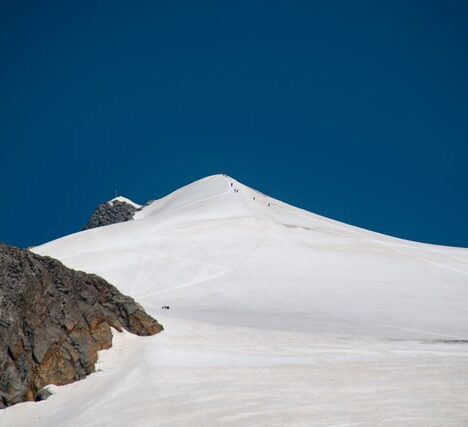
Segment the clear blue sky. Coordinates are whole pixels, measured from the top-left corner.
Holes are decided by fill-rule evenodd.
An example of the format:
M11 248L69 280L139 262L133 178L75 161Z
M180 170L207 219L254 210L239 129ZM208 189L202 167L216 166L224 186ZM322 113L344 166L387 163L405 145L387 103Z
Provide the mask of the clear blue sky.
M203 176L224 171L246 184L289 203L344 222L412 240L468 247L468 3L464 1L195 1L20 1L0 2L0 183L1 187L0 241L20 246L35 245L81 229L96 205L114 196L115 189L138 202L156 198Z

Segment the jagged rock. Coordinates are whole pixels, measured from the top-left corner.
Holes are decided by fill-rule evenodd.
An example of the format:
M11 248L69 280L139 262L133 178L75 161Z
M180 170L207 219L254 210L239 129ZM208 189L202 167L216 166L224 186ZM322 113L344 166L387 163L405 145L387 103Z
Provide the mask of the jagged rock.
M111 347L112 341L111 326L120 331L124 329L138 335L152 335L162 331L162 326L152 318L131 298L123 295L113 286L98 276L70 269L55 259L37 255L27 250L19 249L0 244L0 408L27 400L40 400L47 397L47 391L42 388L48 384L62 385L82 378L94 371L98 351Z
M128 221L132 219L134 215L140 208L130 203L128 203L122 200L112 200L98 206L87 223L83 230L90 229L107 225Z
M52 394L47 388L43 388L43 389L38 390L35 401L42 401L47 399Z

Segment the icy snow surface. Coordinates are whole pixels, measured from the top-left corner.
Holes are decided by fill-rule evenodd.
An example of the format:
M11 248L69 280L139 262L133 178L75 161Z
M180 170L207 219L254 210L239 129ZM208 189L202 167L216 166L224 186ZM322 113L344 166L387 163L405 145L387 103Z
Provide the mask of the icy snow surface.
M142 206L123 196L118 196L108 201L111 203L115 202L113 201L123 202L129 204L138 209L142 207Z
M44 402L19 404L0 413L1 426L422 426L468 426L468 250L422 244L388 237L317 216L266 196L224 175L210 176L182 188L137 212L134 221L83 231L34 248L37 253L55 256L68 266L101 275L136 300L166 327L164 333L145 338L114 332L114 348L101 353L96 373L81 381L64 387L51 387L55 394Z

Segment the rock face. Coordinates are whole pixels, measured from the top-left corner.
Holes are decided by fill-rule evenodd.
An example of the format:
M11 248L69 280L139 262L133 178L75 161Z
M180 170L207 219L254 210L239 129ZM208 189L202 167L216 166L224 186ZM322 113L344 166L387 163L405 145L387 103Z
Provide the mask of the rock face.
M0 244L0 408L27 400L40 400L47 397L47 392L41 389L48 384L66 384L82 378L94 371L98 351L112 346L111 326L120 331L124 329L138 335L152 335L162 331L162 326L152 318L131 298L123 295L113 286L98 276L70 269L55 259L37 255L27 250L18 249Z
M131 220L135 214L140 208L130 203L120 200L112 200L98 206L84 228L84 230Z

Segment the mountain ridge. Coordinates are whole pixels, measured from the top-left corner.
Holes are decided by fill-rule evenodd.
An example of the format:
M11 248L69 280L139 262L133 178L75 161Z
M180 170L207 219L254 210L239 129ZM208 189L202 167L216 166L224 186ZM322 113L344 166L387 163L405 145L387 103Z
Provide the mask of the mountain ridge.
M213 175L191 183L148 205L136 213L134 220L68 236L35 248L36 252L54 254L73 267L97 272L134 297L154 293L151 275L156 273L154 266L161 265L161 271L167 270L160 263L167 258L179 271L172 276L160 273L162 288L156 292L168 293L166 282L178 287L191 282L188 276L200 277L200 284L207 278L215 282L231 275L241 266L232 261L237 258L250 267L239 280L247 286L251 274L257 275L252 261L259 256L258 267L276 271L276 280L286 283L297 277L305 283L297 288L297 293L305 295L303 300L290 297L300 307L316 293L327 295L326 285L341 289L341 299L353 304L343 305L342 310L357 318L370 315L382 322L393 322L397 308L385 303L379 293L388 294L392 303L405 307L407 320L413 319L415 329L426 330L427 316L424 325L411 314L410 301L402 296L406 276L411 273L414 283L407 293L431 304L437 303L432 293L422 294L418 287L422 285L421 267L431 272L436 278L454 274L468 277L468 250L411 242L384 235L328 219L292 206L264 195L225 175ZM282 289L278 286L273 295L276 304L262 304L266 316L270 315L274 305L280 303ZM225 297L210 298L209 310L220 304L236 311ZM186 294L182 299L188 310L194 297ZM396 280L394 289L386 289L383 284L387 280ZM358 303L356 292L367 295L367 301ZM252 284L249 292L262 293L262 288ZM337 278L343 283L353 283L353 288L338 286ZM315 282L314 287L306 287L305 282ZM367 327L355 324L356 330L363 330ZM449 308L436 304L444 313ZM157 298L157 304L165 304L162 298ZM419 310L423 310L423 302L418 302ZM434 285L439 289L442 285L438 282ZM374 307L380 307L380 316ZM290 269L296 264L298 271ZM218 291L226 286L219 285ZM205 254L204 259L197 252Z

